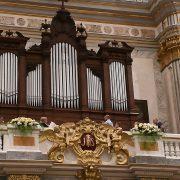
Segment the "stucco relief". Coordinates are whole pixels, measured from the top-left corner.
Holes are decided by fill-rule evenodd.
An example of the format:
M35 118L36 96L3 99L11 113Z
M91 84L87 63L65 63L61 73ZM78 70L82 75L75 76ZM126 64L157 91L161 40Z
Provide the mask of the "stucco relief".
M44 21L45 20L35 19L28 19L28 22L27 27L30 28L39 28L40 30L41 25Z
M129 29L129 33L133 36L138 37L136 36L140 36L140 33L138 29L136 28L131 28L133 29Z
M0 16L0 25L6 25L11 26L15 25L14 22L15 18L13 17Z
M98 33L96 34L102 33L101 26L100 25L88 24L86 26L86 31L92 33Z
M25 26L26 24L26 20L23 18L17 18L16 22L18 26Z
M112 31L112 27L108 26L104 26L103 31L105 34L111 34L113 30Z
M128 27L114 27L114 34L117 35L126 36L130 36L129 32L128 31Z
M132 37L151 38L155 38L155 30L149 29L143 29L143 27L129 26L122 25L106 24L104 22L104 24L93 22L83 22L83 24L86 28L86 31L89 33L100 34L111 35L128 36ZM23 27L28 28L36 29L40 29L41 25L45 18L35 17L26 16L14 15L7 14L6 17L3 13L2 16L0 13L0 25L11 26ZM47 18L48 23L50 23L50 18ZM77 21L76 23L78 24L81 23Z
M141 29L142 37L145 38L153 38L151 39L155 38L155 31L153 30L145 29Z

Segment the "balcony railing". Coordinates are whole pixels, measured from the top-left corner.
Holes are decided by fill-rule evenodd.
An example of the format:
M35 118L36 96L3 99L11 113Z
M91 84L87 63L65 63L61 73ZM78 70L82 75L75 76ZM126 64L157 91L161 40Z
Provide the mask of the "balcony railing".
M130 144L128 143L125 145L128 150L131 157L142 155L143 156L156 156L163 157L169 159L180 159L180 134L175 134L165 133L158 143L159 148L158 153L154 153L154 149L152 155L150 150L142 150L142 152L139 151L141 151L138 146L137 148L136 142L136 138L132 137L131 134L129 131L126 131L127 135L128 133L132 138L132 143ZM0 146L0 151L4 153L5 153L10 150L13 146L15 151L14 141L11 139L12 137L11 135L13 131L9 131L7 127L5 126L1 126ZM52 144L51 142L48 142L44 143L39 143L35 145L37 149L33 150L33 151L37 150L39 153L39 151L43 154L47 155L48 152ZM29 148L29 150L27 145L26 148L22 149L25 151L31 151L32 149L32 147ZM39 133L39 135L45 130L43 129L40 131L36 131L36 135L34 137ZM18 152L20 149L17 149ZM37 142L39 142L38 139Z

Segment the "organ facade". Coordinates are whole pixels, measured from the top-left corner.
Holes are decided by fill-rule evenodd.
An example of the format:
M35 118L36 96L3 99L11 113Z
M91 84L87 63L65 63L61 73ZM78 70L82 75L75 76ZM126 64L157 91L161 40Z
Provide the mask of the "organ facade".
M30 116L37 119L43 116L47 116L49 120L53 120L57 123L61 123L65 121L76 121L87 116L91 117L98 121L102 121L105 114L110 114L115 122L119 122L124 129L129 129L134 123L138 114L135 107L132 79L132 62L131 53L134 49L124 42L108 41L99 44L99 49L97 53L92 50L88 50L86 45L87 33L82 23L76 27L75 23L70 14L62 4L61 8L53 18L50 25L46 20L42 25L41 29L42 33L41 45L34 45L27 50L25 48L28 38L23 36L20 32L2 31L0 38L1 47L0 48L1 79L0 90L0 96L1 114L6 120L18 116Z

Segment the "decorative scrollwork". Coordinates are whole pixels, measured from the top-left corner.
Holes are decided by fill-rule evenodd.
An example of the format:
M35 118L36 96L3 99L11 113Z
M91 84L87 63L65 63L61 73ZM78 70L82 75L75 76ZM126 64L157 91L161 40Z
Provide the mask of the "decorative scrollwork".
M10 175L8 178L8 180L40 180L40 177L37 175Z
M77 175L76 175L79 180L100 180L102 179L101 174L101 172L97 167L93 166L87 166L85 167L84 168L84 169L77 172Z
M124 144L128 141L130 141L128 135L122 131L122 128L115 128L107 124L97 123L93 121L86 117L85 119L76 123L65 123L55 128L54 131L49 129L43 132L41 136L41 141L49 140L49 141L53 142L53 146L50 149L48 153L49 159L62 163L64 159L64 153L67 148L70 147L73 149L78 158L79 163L85 166L91 166L100 165L101 163L100 155L107 149L109 153L115 153L117 157L117 164L120 165L127 163L129 155L128 151L124 148Z

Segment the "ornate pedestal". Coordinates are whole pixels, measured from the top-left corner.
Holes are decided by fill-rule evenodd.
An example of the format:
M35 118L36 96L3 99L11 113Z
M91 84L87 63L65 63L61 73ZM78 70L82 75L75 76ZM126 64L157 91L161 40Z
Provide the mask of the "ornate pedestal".
M4 151L12 151L35 152L40 152L39 147L39 138L40 130L41 129L37 128L32 131L32 133L23 134L17 129L13 126L9 125L7 127L7 134L4 135L5 137L4 147Z
M137 135L137 136L132 137L134 138L135 146L135 152L136 152L135 156L153 156L164 157L163 146L163 141L160 140L162 139L159 139L155 140L155 141L148 137L143 137L142 139L142 137Z

